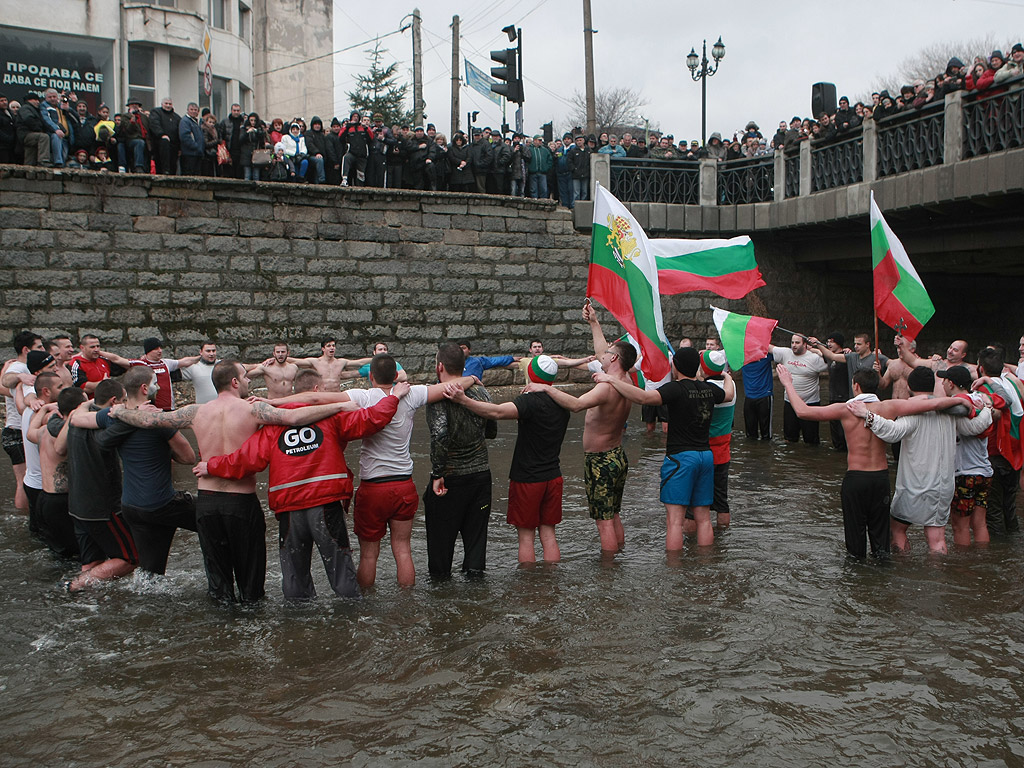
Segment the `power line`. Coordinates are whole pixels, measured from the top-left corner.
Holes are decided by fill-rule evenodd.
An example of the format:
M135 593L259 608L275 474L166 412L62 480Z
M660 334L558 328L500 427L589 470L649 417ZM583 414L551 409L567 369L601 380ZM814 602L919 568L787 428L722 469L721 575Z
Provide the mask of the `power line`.
M298 66L332 56L366 45L379 39L384 39L393 35L398 34L404 30L398 29L382 35L375 36L364 41L324 54L257 73L254 76L261 76L269 74Z

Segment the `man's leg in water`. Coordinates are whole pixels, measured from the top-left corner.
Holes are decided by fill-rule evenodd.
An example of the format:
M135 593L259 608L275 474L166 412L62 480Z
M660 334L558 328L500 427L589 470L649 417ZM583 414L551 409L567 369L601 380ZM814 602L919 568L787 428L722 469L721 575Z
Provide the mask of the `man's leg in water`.
M357 579L360 586L364 589L373 586L375 582L377 561L380 551L380 541L369 541L359 537L360 557L357 572Z
M596 520L601 544L601 550L604 552L615 552L621 550L624 545L624 531L619 514L617 514L610 520Z
M340 597L358 597L360 592L352 559L345 519L345 510L342 503L335 502L322 506L321 510L311 522L312 535L317 546L333 591Z
M518 544L518 562L523 563L536 561L535 545L535 529L517 526Z
M945 534L945 526L924 526L925 535L929 548L932 553L946 554L947 550Z
M693 506L692 508L696 525L697 539L698 546L709 546L713 544L714 538L714 533L710 518L710 506Z
M671 551L681 550L683 547L683 522L685 519L686 509L683 505L666 504L666 550Z
M987 507L975 506L970 519L970 526L974 535L974 543L978 545L990 543L990 538L987 526Z
M892 545L895 550L902 552L909 552L909 542L907 536L907 532L910 525L891 517L890 520L890 526L892 538Z
M541 541L542 549L542 555L545 562L560 562L560 550L556 539L555 526L543 524L539 526L539 537Z
M411 533L413 525L413 520L401 520L391 519L389 523L391 538L391 546L397 569L397 580L400 586L412 587L415 583L415 570L411 554Z
M959 547L969 547L971 543L971 526L974 518L962 516L955 508L951 511L950 520L953 532L953 540L955 545Z

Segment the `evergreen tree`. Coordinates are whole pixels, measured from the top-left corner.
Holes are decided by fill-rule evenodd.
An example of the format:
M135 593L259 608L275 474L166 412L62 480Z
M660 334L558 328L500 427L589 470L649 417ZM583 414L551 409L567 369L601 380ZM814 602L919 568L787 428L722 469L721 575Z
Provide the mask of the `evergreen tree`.
M371 115L381 113L387 126L395 124L412 124L413 113L405 109L404 101L410 86L406 83L401 83L396 73L397 63L393 62L387 67L381 67L381 60L388 49L382 49L378 39L373 49L366 51L371 61L370 71L364 75L357 75L357 86L355 90L347 93L352 109Z

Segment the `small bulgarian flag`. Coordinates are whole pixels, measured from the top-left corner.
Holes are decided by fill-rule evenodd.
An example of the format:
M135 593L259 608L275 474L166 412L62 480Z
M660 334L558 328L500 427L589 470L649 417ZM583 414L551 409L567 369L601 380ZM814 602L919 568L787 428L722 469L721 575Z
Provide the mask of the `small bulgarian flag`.
M870 201L870 218L875 312L880 320L909 339L914 340L935 311L927 292L904 247L889 227L875 201L872 191Z
M755 259L753 243L747 235L728 239L685 240L679 239L651 239L648 244L658 269L659 287L662 296L700 290L707 290L725 298L736 299L743 298L752 290L765 285Z
M636 350L637 356L636 362L628 373L634 385L642 389L646 389L646 380L640 368L642 364L642 352L639 345L633 337L628 333L619 337L616 341L624 341L630 344Z
M651 381L659 381L670 373L672 349L664 331L657 268L649 249L647 236L630 212L606 189L598 185L595 193L591 259L588 274L587 296L600 302L638 343L643 356L642 369L644 376Z
M734 370L739 370L744 364L759 360L767 354L772 332L779 321L755 316L749 316L731 312L712 306L714 322L717 328L730 367Z

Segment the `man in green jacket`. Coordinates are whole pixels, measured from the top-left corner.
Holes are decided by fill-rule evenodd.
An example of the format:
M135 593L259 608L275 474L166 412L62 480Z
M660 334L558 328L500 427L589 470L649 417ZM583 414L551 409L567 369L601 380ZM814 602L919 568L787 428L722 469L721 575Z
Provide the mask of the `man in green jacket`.
M552 153L545 144L541 135L536 135L533 139L533 145L531 149L531 157L528 168L529 188L529 197L546 199L548 195L547 175L552 167L554 160Z

